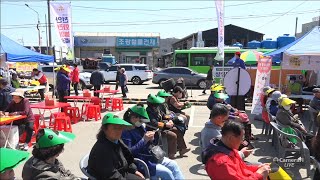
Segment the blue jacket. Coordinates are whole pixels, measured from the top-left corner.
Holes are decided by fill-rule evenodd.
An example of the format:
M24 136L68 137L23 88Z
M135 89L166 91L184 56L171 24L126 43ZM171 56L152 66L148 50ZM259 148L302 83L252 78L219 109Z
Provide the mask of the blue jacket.
M57 74L57 89L58 91L65 90L63 91L69 90L70 86L70 82L71 82L70 78L65 74L59 71Z
M273 114L271 115L276 116L278 109L278 103L276 101L272 100L269 107L270 114Z
M4 111L7 107L11 101L12 100L12 96L10 94L15 91L15 89L8 85L2 89L0 89L0 111Z
M234 64L233 62L233 67L236 68L236 67L240 67L244 69L246 69L246 67L244 61L241 59L235 59Z
M123 142L127 145L134 157L143 160L147 165L149 169L151 177L152 175L153 177L156 173L156 165L157 163L154 158L149 151L149 149L150 145L154 144L155 146L158 142L158 137L155 136L155 140L151 142L150 141L146 143L143 137L146 132L146 129L142 126L140 127L135 127L134 129L130 130L125 130L122 134L122 138ZM142 166L138 166L138 168L140 172L145 172L142 170Z

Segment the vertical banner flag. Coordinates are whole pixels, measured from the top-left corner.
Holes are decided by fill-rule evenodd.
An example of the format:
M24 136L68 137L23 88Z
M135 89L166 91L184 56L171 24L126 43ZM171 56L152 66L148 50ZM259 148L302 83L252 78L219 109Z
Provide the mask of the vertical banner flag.
M71 18L71 2L62 2L50 1L50 6L52 17L53 15L54 22L58 36L62 42L67 48L67 55L66 59L69 60L74 60L74 47L72 31Z
M263 91L263 87L269 85L271 72L272 62L271 58L269 57L262 57L264 58L259 58L257 67L257 71L256 76L254 90L251 114L257 114L257 115L262 113L262 108L261 103L263 95L264 97Z
M217 12L218 30L218 51L215 58L216 60L220 61L224 60L224 0L215 0L216 12Z

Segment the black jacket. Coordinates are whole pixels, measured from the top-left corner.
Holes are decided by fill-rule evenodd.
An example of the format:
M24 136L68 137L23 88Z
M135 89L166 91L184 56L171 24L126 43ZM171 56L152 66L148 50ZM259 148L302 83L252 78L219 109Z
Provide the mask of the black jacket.
M31 157L25 164L23 168L22 177L25 180L80 180L80 178L79 178L74 175L68 170L65 169L61 162L57 159L54 165L46 163L46 162L33 157Z
M207 80L213 80L213 75L212 71L214 70L210 69L209 69L207 73L206 81Z
M93 86L98 86L104 84L104 77L102 73L100 71L96 70L97 71L92 72L90 79L90 84L95 85Z
M117 144L110 141L103 136L99 137L97 141L93 147L90 153L88 163L88 173L94 177L98 180L106 180L106 179L110 180L114 179L121 180L125 180L128 173L135 174L137 168L134 162L134 158L131 153L127 146L120 139Z

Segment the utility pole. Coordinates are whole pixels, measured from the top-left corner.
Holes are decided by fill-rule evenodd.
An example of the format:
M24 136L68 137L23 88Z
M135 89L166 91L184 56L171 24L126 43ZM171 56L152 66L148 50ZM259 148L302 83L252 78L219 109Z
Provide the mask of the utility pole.
M46 52L47 55L50 54L49 51L48 38L48 32L47 31L48 29L47 18L45 13L45 19L46 33L46 44L47 54Z
M49 46L50 50L49 54L52 55L53 55L52 43L51 30L51 20L50 5L50 0L47 0L47 4L48 18L48 25L49 39Z
M40 26L40 22L39 13L28 5L29 4L26 4L24 5L33 11L37 14L37 21L38 19L37 25L38 35L38 39L39 43L38 41L39 45L39 53L41 53L41 41Z
M297 27L298 21L298 17L296 17L295 31L295 38L297 35Z

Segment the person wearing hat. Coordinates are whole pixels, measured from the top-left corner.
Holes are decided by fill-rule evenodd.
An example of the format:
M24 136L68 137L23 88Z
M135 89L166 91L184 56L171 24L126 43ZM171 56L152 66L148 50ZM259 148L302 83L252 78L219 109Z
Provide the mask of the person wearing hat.
M47 86L47 78L44 73L40 71L36 68L34 68L32 72L32 76L38 81L39 81L40 85L45 86ZM44 89L39 89L38 91L40 95L41 99L42 102L44 99Z
M191 150L187 148L183 135L183 133L176 128L178 127L174 127L174 122L171 120L166 120L162 118L162 115L160 110L159 109L159 105L165 102L166 101L162 98L154 95L149 94L147 99L147 103L148 107L146 108L150 121L147 125L147 130L154 130L161 129L161 132L164 137L167 137L168 145L168 156L170 159L174 159L177 152L177 147L179 150L180 156L182 156L189 151Z
M11 101L12 100L12 96L9 94L11 93L15 91L15 90L16 89L11 87L6 79L0 79L0 111L4 111L8 105Z
M271 101L269 101L269 106L266 107L268 112L274 116L276 116L278 109L278 100L281 96L282 95L280 91L274 91L271 96Z
M78 180L81 178L78 178L74 175L68 170L64 168L63 164L56 158L64 151L64 144L73 141L75 137L75 135L71 133L67 132L60 131L56 131L49 129L40 129L36 137L36 143L33 148L32 153L33 156L26 162L23 168L22 175L23 180L47 179L58 179Z
M243 69L246 69L246 67L244 62L241 58L240 60L241 53L240 52L236 52L235 55L235 60L233 64L234 69L235 68L240 67Z
M184 91L183 90L180 86L175 86L173 90L172 96L168 97L167 101L169 109L175 113L177 113L185 115L188 118L186 119L190 119L190 116L188 115L184 112L181 110L183 109L189 105L191 104L188 101L184 102L180 102L179 99L181 99L183 96Z
M317 118L319 121L320 119L320 88L314 88L313 90L314 98L311 100L309 105L314 109L317 111L318 111Z
M57 74L57 80L56 85L57 83L57 89L59 100L59 102L68 102L66 101L68 100L63 97L68 96L69 92L70 86L71 81L68 75L71 71L70 70L66 65L62 65L59 69L58 73Z
M211 89L211 93L209 97L208 96L207 105L207 106L210 111L215 103L215 99L214 95L217 91L218 92L224 91L225 87L223 85L217 84L213 84L215 85L212 85L210 89Z
M280 105L278 111L276 115L276 118L278 122L285 126L288 126L292 128L296 129L305 134L308 132L306 130L302 123L297 116L298 115L293 115L293 113L291 111L291 106L295 104L296 102L286 97L282 98L280 98L279 105Z
M158 96L165 99L165 102L159 105L159 108L162 114L162 118L166 120L173 120L177 118L175 117L181 118L183 119L183 123L186 129L188 128L189 121L188 117L182 114L178 113L174 113L174 112L169 110L169 107L167 103L170 96L171 97L172 95L168 93L163 90L162 90L158 92L157 95Z
M13 125L17 125L19 130L19 135L21 136L25 131L26 133L26 139L23 148L25 150L26 150L30 147L28 145L31 140L34 128L34 121L35 119L32 111L30 107L30 103L28 99L24 98L24 91L18 90L17 88L17 90L11 93L12 97L12 101L10 103L6 108L4 111L10 113L10 115L24 115L28 116L24 119L18 120L13 122Z
M122 139L124 143L128 146L134 157L138 158L144 161L148 166L150 172L150 176L154 178L169 179L184 179L183 175L176 162L170 159L165 157L161 162L154 158L150 151L150 147L158 145L158 140L159 136L154 136L158 131L147 131L144 124L150 122L149 117L146 110L143 106L143 104L137 104L126 111L124 115L124 120L134 125L134 129L126 130L122 133ZM142 171L144 169L138 169Z
M264 89L262 90L263 94L260 95L260 98L262 109L263 107L262 112L262 119L266 122L270 122L269 117L267 110L266 104L268 97L266 92L268 92L266 91L272 88L270 86L266 86L262 88Z
M87 170L90 175L94 177L98 180L113 179L145 179L141 172L138 171L136 166L134 163L134 158L132 154L128 148L121 139L122 133L126 128L132 127L132 124L116 116L111 113L107 113L103 118L101 127L97 135L97 141L91 150L89 157Z
M0 148L0 179L3 180L10 180L15 179L15 174L13 169L23 162L29 157L29 153L24 151L17 150L5 148Z

